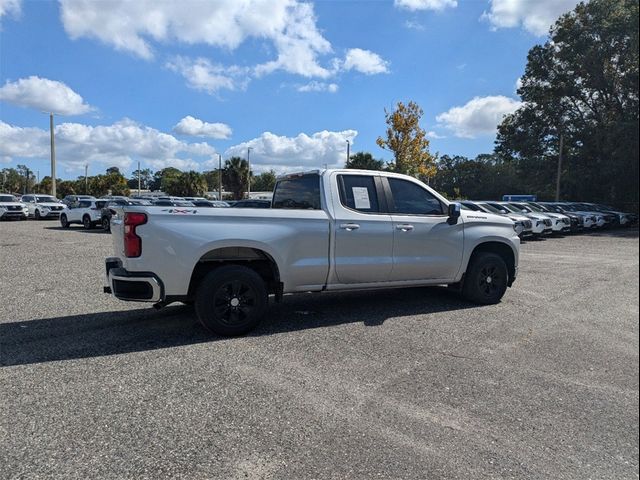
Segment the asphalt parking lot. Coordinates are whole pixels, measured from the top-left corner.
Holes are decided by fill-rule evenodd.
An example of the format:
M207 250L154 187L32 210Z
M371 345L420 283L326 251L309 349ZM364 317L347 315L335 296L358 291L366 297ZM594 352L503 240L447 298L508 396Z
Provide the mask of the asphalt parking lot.
M519 278L499 306L475 307L438 288L290 297L272 309L268 320L251 336L234 339L210 338L186 306L173 306L157 311L142 304L120 302L102 293L103 258L111 253L111 236L100 231L62 230L54 221L0 222L0 478L338 478L508 478L605 479L638 478L638 229L526 242L522 247Z

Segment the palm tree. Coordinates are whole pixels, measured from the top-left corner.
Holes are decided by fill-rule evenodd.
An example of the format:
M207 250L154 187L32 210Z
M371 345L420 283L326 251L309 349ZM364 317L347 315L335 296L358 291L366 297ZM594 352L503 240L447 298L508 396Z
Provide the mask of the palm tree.
M194 171L190 171L182 174L179 181L181 188L182 192L182 196L202 196L207 190L207 184L205 179L203 175Z
M235 200L243 199L245 191L247 191L247 185L248 171L249 169L247 160L240 157L233 157L225 161L225 166L223 170L223 182L225 185L225 189L232 192Z

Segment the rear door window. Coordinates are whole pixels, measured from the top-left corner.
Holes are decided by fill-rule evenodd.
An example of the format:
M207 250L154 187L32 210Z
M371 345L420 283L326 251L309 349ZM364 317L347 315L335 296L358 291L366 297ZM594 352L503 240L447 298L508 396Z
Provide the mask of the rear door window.
M338 181L341 203L344 207L364 213L380 213L380 208L377 190L374 177L370 175L338 175Z

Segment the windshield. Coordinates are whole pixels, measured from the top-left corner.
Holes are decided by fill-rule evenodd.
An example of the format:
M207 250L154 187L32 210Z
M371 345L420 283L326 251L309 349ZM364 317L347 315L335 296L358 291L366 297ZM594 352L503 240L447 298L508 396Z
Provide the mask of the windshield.
M14 196L10 195L0 195L0 202L16 202L17 200Z
M546 209L546 211L554 212L559 213L563 213L563 209L560 207L556 205L544 204L546 205L541 205L542 207Z
M528 213L532 213L533 211L532 209L527 206L523 204L522 204L521 204L512 203L507 205L512 206L515 210L511 210L518 213L522 213L523 210Z
M489 213L491 213L503 215L503 213L497 208L489 204L484 203L480 203L479 206L481 208Z
M480 207L470 202L460 202L461 205L464 209L472 211L482 211Z
M509 204L499 204L499 207L508 211L514 213L522 214L522 210L515 207Z
M42 203L58 203L58 201L55 197L49 196L37 196L36 199L37 202Z
M530 208L532 210L538 212L545 213L543 212L548 212L548 210L546 210L541 206L536 204L528 203L526 206Z

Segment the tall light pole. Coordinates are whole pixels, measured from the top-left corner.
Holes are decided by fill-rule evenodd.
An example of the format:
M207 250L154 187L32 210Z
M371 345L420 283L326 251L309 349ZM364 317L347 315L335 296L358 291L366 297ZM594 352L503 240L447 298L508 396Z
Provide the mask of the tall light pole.
M347 164L348 164L350 156L350 142L347 138L346 142L347 146L347 158L346 156Z
M54 120L53 113L50 113L50 145L51 167L51 177L52 181L51 188L51 195L56 198L56 161L55 152L54 129Z
M555 201L558 202L560 201L560 193L561 171L562 167L563 147L564 142L562 133L560 133L559 142L559 150L558 163L556 183L556 188Z
M138 166L137 170L138 176L138 196L140 196L141 192L141 176L140 165L140 161L138 161Z
M85 164L85 195L89 194L88 193L88 164Z
M218 200L222 201L222 161L221 154L218 154L219 160L219 196Z
M253 148L248 146L247 151L248 172L248 193L247 198L250 198L251 188L251 168L250 157L250 153Z

